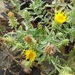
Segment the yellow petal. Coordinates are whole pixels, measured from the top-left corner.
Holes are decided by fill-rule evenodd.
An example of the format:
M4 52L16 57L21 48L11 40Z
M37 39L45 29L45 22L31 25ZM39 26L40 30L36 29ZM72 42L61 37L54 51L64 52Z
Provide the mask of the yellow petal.
M25 51L26 59L27 61L29 59L30 62L33 62L36 56L36 53L32 50L27 50Z

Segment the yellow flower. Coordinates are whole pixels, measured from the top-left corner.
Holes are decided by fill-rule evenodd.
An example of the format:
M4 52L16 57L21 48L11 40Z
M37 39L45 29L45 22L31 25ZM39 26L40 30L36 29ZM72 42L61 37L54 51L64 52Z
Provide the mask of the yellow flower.
M36 56L36 53L32 50L27 50L25 51L26 59L27 61L29 59L30 62L33 62Z
M62 23L66 22L67 18L67 16L66 16L64 11L63 13L61 9L59 12L55 14L54 19L58 24L62 24Z

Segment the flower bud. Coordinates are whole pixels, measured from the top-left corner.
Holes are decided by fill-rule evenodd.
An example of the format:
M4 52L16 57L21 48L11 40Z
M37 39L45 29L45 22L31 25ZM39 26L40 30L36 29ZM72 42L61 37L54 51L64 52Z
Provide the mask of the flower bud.
M69 39L65 39L62 41L62 45L68 45L69 41Z
M10 45L14 44L14 40L10 37L5 37L7 38L2 38L2 42L3 40L7 45L12 46Z
M20 43L18 43L16 44L17 48L22 48L22 44Z
M14 17L14 13L10 11L8 14L8 17Z
M2 37L3 41L11 43L13 42L13 39L9 37L5 37L7 38L3 38Z
M64 66L66 67L62 67L64 68L60 70L59 75L75 75L72 73L72 69L70 67Z
M75 75L70 73L69 73L65 71L63 71L58 75Z
M64 34L60 32L55 35L58 37L62 37L63 35Z
M16 29L16 28L19 23L18 23L16 18L14 14L13 12L12 14L11 10L8 14L9 21L9 25L13 28Z
M30 18L30 13L26 10L24 10L23 16L27 22Z

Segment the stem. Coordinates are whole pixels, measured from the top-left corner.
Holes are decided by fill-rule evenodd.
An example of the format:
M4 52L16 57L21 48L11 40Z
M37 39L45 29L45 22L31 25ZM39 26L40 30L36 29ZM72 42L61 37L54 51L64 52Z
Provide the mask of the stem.
M51 60L51 61L55 68L56 69L57 69L59 73L60 71L60 70L56 65L52 59Z
M10 51L6 49L6 51L11 58L19 65L23 68L24 68L19 61L16 60L14 56L13 58L13 55L9 52Z

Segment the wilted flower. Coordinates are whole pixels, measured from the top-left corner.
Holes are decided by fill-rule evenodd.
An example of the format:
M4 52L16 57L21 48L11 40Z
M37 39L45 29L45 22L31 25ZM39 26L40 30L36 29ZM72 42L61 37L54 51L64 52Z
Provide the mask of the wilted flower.
M62 23L66 22L67 18L67 17L64 12L63 13L61 9L59 12L55 14L54 19L58 24L62 24Z
M36 40L29 35L27 35L23 38L24 42L25 40L28 45L30 49L34 49L35 48Z
M28 61L33 62L35 60L36 54L33 50L27 50L25 51L26 59L26 60L30 60Z
M45 49L45 53L48 55L52 55L56 52L55 51L54 45L48 45L50 46L46 46Z
M29 35L27 35L23 38L28 44L29 42L29 44L33 42L32 39L33 38Z
M29 74L33 71L32 70L30 67L31 64L27 61L26 60L22 60L21 65L22 63L23 69L23 71L28 74ZM27 64L29 65L26 65Z

